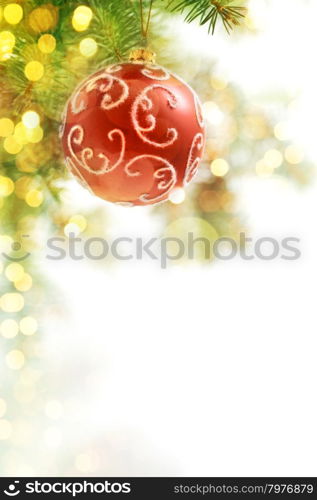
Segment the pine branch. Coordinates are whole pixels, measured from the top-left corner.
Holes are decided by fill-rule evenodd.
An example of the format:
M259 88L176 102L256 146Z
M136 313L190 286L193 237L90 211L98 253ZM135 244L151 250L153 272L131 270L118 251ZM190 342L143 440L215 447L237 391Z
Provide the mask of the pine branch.
M93 18L88 30L85 31L85 36L92 36L98 44L99 49L97 58L101 58L103 63L105 64L111 61L125 59L132 48L141 43L140 15L136 3L131 0L106 0L90 0L87 4L93 11ZM83 38L83 33L77 33L69 29L69 16L66 12L64 23L62 21L61 38L64 44L72 46ZM59 13L63 15L64 6ZM68 7L68 2L64 2Z
M214 33L216 25L219 19L221 20L228 34L235 26L240 24L241 19L246 15L246 8L236 4L236 0L169 0L168 3L167 8L173 12L186 13L185 17L185 21L189 23L198 20L199 24L202 25L208 24L208 32Z

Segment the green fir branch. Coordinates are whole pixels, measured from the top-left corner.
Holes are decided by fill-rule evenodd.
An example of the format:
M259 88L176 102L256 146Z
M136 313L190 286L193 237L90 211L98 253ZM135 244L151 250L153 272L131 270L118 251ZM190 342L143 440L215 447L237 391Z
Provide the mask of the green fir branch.
M168 0L167 7L171 12L185 14L185 21L189 23L197 20L201 26L208 24L208 32L214 33L218 20L221 20L228 34L235 26L239 25L246 12L246 8L237 4L237 0Z

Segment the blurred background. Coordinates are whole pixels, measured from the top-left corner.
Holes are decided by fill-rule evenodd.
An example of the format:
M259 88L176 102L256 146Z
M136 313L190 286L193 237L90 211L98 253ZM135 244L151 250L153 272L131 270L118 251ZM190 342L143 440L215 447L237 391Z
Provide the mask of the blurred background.
M246 17L229 37L219 22L213 37L205 26L184 23L184 17L154 10L151 26L151 43L162 65L172 69L193 86L201 98L208 134L204 161L192 185L169 202L154 208L128 208L112 205L92 196L65 172L58 136L62 108L77 82L113 57L105 40L98 39L98 23L110 22L99 2L70 3L64 13L59 2L17 2L23 10L4 15L7 2L1 2L0 29L0 160L1 253L0 272L1 361L0 370L0 474L5 475L57 475L312 476L316 475L315 452L317 444L315 382L316 323L314 303L315 251L317 247L315 228L316 197L315 166L317 151L315 125L317 75L311 53L317 39L315 24L317 5L313 0L254 0L246 3ZM187 219L196 237L207 231L239 241L241 231L253 239L299 237L301 257L298 261L233 259L174 263L162 270L157 262L132 260L127 262L79 260L48 261L43 251L48 237L76 235L112 239L118 236L159 237L184 228L178 223ZM91 7L92 17L89 21L76 18L75 9L85 3ZM20 120L32 102L41 123ZM53 38L41 42L42 33L50 33ZM80 43L86 37L97 41L89 45ZM126 51L131 40L120 40ZM30 65L34 60L41 61L42 68ZM31 256L19 261L26 252Z

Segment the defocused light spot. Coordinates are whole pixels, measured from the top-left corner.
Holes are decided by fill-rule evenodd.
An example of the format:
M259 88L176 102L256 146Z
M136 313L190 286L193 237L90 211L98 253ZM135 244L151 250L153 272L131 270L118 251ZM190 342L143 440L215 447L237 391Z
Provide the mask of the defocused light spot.
M55 50L56 46L56 40L54 36L49 34L44 34L39 38L38 42L38 46L42 53L49 54L51 53Z
M64 233L67 237L74 236L78 236L80 233L80 229L77 224L73 223L68 223L64 228Z
M215 160L211 163L210 169L213 174L214 175L220 177L224 176L228 173L229 169L229 165L226 160L220 158Z
M18 142L17 141L14 136L9 136L5 138L3 145L5 150L10 154L15 155L19 153L22 149L23 146Z
M0 196L8 196L13 192L14 188L14 183L9 177L1 176L0 177Z
M7 137L13 134L14 129L14 125L13 121L8 118L1 118L0 121L0 136L3 137Z
M27 129L27 138L30 143L37 143L41 141L43 137L43 130L41 126L38 126L32 129Z
M31 336L31 335L35 334L38 328L38 324L36 319L32 317L28 316L23 318L20 322L20 329L23 334L27 336Z
M80 41L79 47L80 53L84 56L88 58L91 57L96 54L98 47L96 41L92 38L86 38Z
M22 265L18 263L11 263L6 267L5 274L8 280L14 282L12 281L18 280L22 278L24 274L24 269Z
M29 176L23 176L16 180L15 185L15 193L17 197L24 200L27 193L32 187L36 187L38 186L38 182L36 182L36 179ZM19 223L20 226L24 227L23 224L26 218L22 218ZM25 227L27 228L26 224Z
M34 208L36 208L40 206L43 203L44 197L42 192L38 190L34 189L28 192L25 198L26 203L30 206Z
M51 4L47 4L46 6L36 8L29 14L28 21L29 25L34 32L38 33L50 30L56 25L57 19L57 8Z
M289 130L289 124L286 122L279 122L274 128L274 132L275 136L278 140L284 141L290 138Z
M19 350L11 350L6 356L6 363L9 368L14 370L18 370L21 369L25 362L25 358L23 353Z
M0 235L0 251L5 252L9 252L12 250L12 246L13 242L12 238L7 235Z
M271 133L267 121L263 115L259 114L249 114L245 116L244 123L245 130L248 136L255 139L261 139L268 136Z
M15 127L14 133L14 137L18 144L24 145L27 144L28 140L27 133L27 129L24 124L23 122L19 122Z
M79 32L84 31L87 29L91 21L93 15L92 10L88 7L84 5L81 5L75 9L72 19L72 24L74 29Z
M181 204L185 199L185 190L182 188L174 188L169 195L169 200L174 204Z
M0 34L0 61L4 61L10 58L12 52L15 44L15 36L9 31L2 31Z
M22 7L18 4L14 3L10 4L8 4L4 9L3 13L4 19L10 24L14 24L12 25L18 24L21 20L23 16L23 11Z
M275 149L270 149L272 150L267 151L264 156L264 160L268 166L269 166L275 169L276 168L277 168L282 165L283 160L283 156L279 151Z
M208 101L204 103L202 107L203 113L204 118L210 123L214 125L218 125L223 121L224 115L224 114L220 109L217 104L212 101Z
M22 116L22 121L26 128L33 129L35 128L39 125L40 121L40 118L37 112L30 110L31 111L26 111Z
M297 146L292 145L288 147L287 147L285 151L285 158L290 164L294 165L298 164L302 162L304 158L304 152L299 148Z
M5 293L0 299L0 306L4 312L18 312L22 310L24 306L24 299L22 295L18 293Z
M87 227L87 221L85 217L81 215L74 215L69 219L69 223L72 224L74 224L78 226L81 232L84 232Z
M38 61L30 61L32 62L27 63L25 67L24 73L28 80L33 81L37 81L39 80L43 77L44 73L44 67L42 63Z
M17 335L19 331L19 327L17 322L15 320L11 319L6 319L1 323L0 327L0 331L3 337L8 338L13 338Z
M17 290L21 292L25 292L29 290L32 286L33 282L32 278L28 273L24 273L23 277L21 279L17 280L14 281L14 285Z

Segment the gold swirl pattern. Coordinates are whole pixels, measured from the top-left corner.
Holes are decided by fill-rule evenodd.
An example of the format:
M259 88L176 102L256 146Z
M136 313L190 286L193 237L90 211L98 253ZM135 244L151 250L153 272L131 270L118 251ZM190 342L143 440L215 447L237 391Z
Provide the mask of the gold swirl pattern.
M102 153L98 153L98 158L103 159L102 166L98 169L92 168L87 162L95 157L93 149L89 147L86 147L81 150L79 156L74 152L73 145L80 145L83 143L84 135L84 131L82 127L78 125L74 125L71 129L68 135L67 140L69 150L74 161L82 168L92 174L97 175L101 175L113 171L123 160L125 153L125 137L122 131L118 129L114 129L107 134L110 141L114 140L115 136L119 137L121 141L121 146L119 158L113 165L110 165L110 161L108 157Z
M97 89L104 95L101 102L101 108L105 110L109 110L119 106L129 97L129 87L123 80L104 71L104 72L92 78L77 90L71 101L71 109L73 114L77 114L86 109L86 104L84 100L79 98L83 92L89 93L96 89ZM121 96L114 101L111 95L111 91L115 84L119 85L121 88ZM102 81L107 83L99 83Z
M140 109L144 112L150 112L153 108L153 101L149 98L148 93L158 89L168 94L167 101L170 107L174 110L177 106L177 100L175 94L168 88L160 84L154 84L154 85L146 87L136 98L132 106L131 117L132 115L132 121L136 132L141 139L143 141L153 146L160 148L165 148L173 144L178 139L178 131L174 128L168 128L166 136L167 138L166 142L159 143L148 138L145 134L154 131L156 126L156 119L154 115L149 113L145 119L148 125L146 126L142 126L139 121L138 116Z

